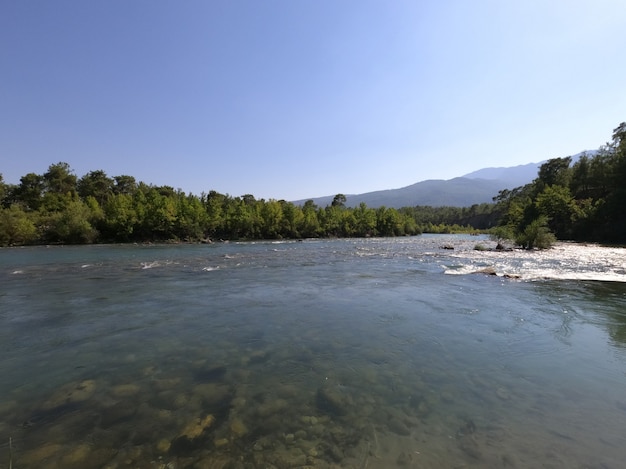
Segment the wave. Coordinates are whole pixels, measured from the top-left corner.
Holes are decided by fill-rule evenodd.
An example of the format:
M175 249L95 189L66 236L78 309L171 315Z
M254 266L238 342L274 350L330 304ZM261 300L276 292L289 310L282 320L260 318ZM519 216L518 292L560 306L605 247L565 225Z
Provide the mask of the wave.
M518 278L525 280L539 280L548 279L626 282L626 249L606 247L592 244L558 243L553 249L542 251L533 251L517 250L504 252L498 251L477 251L473 250L459 251L450 255L459 264L444 266L444 273L457 275L475 273L491 274L500 277Z

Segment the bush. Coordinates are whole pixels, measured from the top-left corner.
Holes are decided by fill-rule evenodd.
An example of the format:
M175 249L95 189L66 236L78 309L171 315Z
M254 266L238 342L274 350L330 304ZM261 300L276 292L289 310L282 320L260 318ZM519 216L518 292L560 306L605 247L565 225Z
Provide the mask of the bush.
M555 235L549 230L547 217L543 216L540 216L525 227L523 231L519 233L515 238L515 243L526 249L531 249L535 248L540 249L550 249L556 241Z

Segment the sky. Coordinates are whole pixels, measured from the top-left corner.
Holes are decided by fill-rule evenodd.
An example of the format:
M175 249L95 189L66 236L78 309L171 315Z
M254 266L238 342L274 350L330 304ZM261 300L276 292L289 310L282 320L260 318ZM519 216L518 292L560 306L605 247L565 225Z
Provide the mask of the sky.
M43 174L52 163L67 162L78 177L99 169L111 176L130 175L148 184L167 185L198 195L213 190L233 196L252 194L258 199L297 200L340 193L351 194L398 188L429 179L450 179L486 167L508 167L596 149L610 140L613 129L626 119L625 2L621 0L222 0L106 0L1 0L0 5L0 170L5 182L16 184L27 173Z

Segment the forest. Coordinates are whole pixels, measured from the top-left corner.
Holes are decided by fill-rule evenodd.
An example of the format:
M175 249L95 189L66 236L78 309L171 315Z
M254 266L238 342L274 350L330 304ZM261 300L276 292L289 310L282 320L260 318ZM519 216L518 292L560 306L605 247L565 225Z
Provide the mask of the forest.
M438 233L490 231L499 239L508 239L525 248L548 248L555 239L626 243L626 218L623 213L626 197L626 122L613 131L613 140L600 148L593 156L583 156L573 164L570 157L549 160L541 166L536 179L526 186L502 191L494 197L493 203L460 208L419 206L399 208L347 207L345 195L337 194L327 207L319 207L309 200L301 206L286 201L257 199L252 195L232 196L212 191L197 196L169 186L148 185L128 175L110 177L102 170L93 170L79 178L66 162L52 163L44 174L29 173L20 178L19 184L6 184L0 173L0 246L38 244L73 244L119 242L143 242L284 239L333 237L407 236L425 232Z
M622 122L613 132L612 141L599 148L592 156L583 155L574 163L571 157L551 159L540 166L537 177L529 184L512 190L502 190L494 199L500 217L497 228L493 230L497 236L515 240L516 244L529 249L535 247L549 247L555 239L626 244L626 123Z

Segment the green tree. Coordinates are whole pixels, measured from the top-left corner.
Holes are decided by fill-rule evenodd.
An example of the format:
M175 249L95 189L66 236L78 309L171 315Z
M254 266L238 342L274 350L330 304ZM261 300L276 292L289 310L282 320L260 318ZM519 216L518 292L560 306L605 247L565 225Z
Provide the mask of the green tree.
M556 238L553 233L549 230L547 217L543 216L540 216L524 227L523 231L519 232L516 236L515 242L520 246L528 250L536 248L539 249L549 249L556 242Z
M45 218L45 223L47 227L45 234L47 241L74 244L92 243L97 239L98 233L96 229L92 226L89 220L93 215L88 205L87 205L76 197L68 203L63 211L49 213Z
M134 177L126 175L122 175L113 177L114 183L112 189L115 194L120 194L133 195L137 189L138 185Z
M132 196L128 194L121 193L110 196L106 201L103 208L104 214L101 230L106 239L117 241L130 241L132 237L138 222L135 206Z
M108 197L113 194L114 180L108 177L104 171L100 170L96 170L88 173L78 180L77 185L77 190L80 197L84 199L90 196L92 197L102 206Z
M339 194L335 195L331 204L331 206L336 207L345 207L345 204L347 200L346 196L343 194Z
M225 218L226 208L228 205L228 196L224 195L212 190L204 199L204 205L208 218L206 228L208 236L212 237L222 237L226 236L225 231Z
M551 186L547 186L542 192L538 194L535 203L539 213L547 218L549 227L559 239L571 239L573 224L578 219L579 211L568 187L556 185Z
M208 223L208 215L200 199L190 194L188 195L179 190L176 195L176 216L174 224L174 231L177 238L187 240L196 240L204 238Z
M395 236L404 235L404 226L397 210L393 208L388 208L383 206L376 209L376 225L378 234L382 236Z
M5 200L8 194L9 189L7 185L4 181L2 173L0 173L0 207L4 206Z
M304 220L304 216L302 208L291 203L281 200L280 203L282 210L282 224L281 233L283 237L296 238L300 238Z
M14 204L7 208L0 208L0 245L4 246L11 245L16 245L29 244L35 242L37 238L37 229L33 220L33 212L26 213L18 204Z
M318 214L319 209L312 200L307 200L302 207L302 212L303 216L302 225L300 233L303 237L312 238L319 237L322 231Z
M355 228L355 234L360 237L372 236L376 234L376 212L372 209L368 208L364 202L361 202L359 206L354 210Z
M283 212L281 204L274 199L260 204L260 215L261 227L260 231L263 238L270 239L281 238L281 230L283 223Z
M42 176L34 173L29 173L20 178L20 184L16 187L12 198L12 202L21 204L26 208L32 210L38 210L42 204L44 191L44 181Z
M563 158L556 158L548 160L548 161L540 166L537 179L539 192L547 186L552 186L556 185L561 186L568 186L571 178L571 171L570 166L572 158L570 157Z
M50 165L47 172L43 176L45 191L60 194L74 194L76 191L77 178L73 173L68 163L60 162L59 163Z

